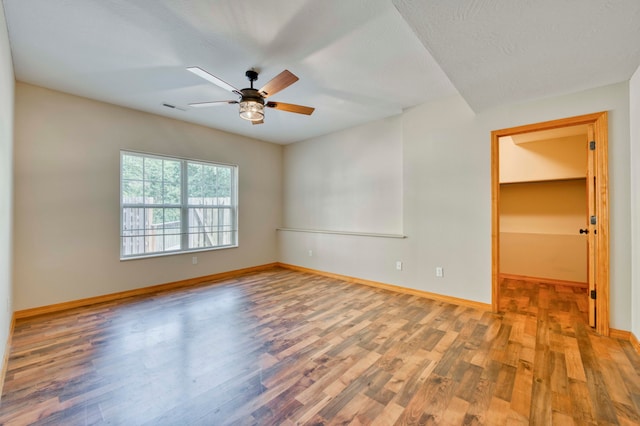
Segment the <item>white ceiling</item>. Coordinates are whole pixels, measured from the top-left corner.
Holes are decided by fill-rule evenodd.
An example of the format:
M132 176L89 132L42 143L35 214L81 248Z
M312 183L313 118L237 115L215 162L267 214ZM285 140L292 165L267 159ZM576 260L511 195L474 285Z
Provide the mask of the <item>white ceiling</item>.
M497 105L559 94L628 80L640 63L640 0L432 0L426 1L384 0L3 0L16 76L20 81L278 143L291 143L400 113L405 108L460 93L476 112ZM252 67L260 72L258 88L286 68L301 79L269 100L312 106L317 110L308 116L267 109L264 124L255 126L239 118L236 104L202 109L188 108L187 103L231 99L234 95L188 72L188 66L198 66L238 88L249 87L244 72ZM163 103L174 105L177 109L166 108Z

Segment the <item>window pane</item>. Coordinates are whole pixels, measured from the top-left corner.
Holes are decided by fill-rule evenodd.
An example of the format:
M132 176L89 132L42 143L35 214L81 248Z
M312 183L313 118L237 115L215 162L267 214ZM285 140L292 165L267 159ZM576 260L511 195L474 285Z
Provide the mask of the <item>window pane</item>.
M122 179L128 179L143 180L143 157L127 154L122 156Z
M128 256L142 254L144 253L144 237L122 237L122 246L121 250L123 256Z
M189 248L199 248L211 246L213 242L208 241L209 235L208 237L205 231L205 209L198 208L189 209L189 222L188 226L189 238Z
M145 158L144 165L144 181L162 181L163 171L163 160L154 158Z
M162 204L162 196L163 190L161 182L147 181L144 184L144 204Z
M189 198L188 203L194 205L202 204L202 165L198 164L189 163L188 169L187 182L188 191L187 193Z
M203 165L203 168L204 178L207 183L211 183L216 181L219 168L219 167L212 165Z
M205 205L209 205L209 206L217 204L216 200L215 187L210 185L206 185L203 189L203 204Z
M189 166L191 171L189 175L189 205L205 205L209 206L224 205L231 206L232 176L232 168L227 166L221 166L197 164L190 163Z
M216 192L218 197L222 197L228 199L231 195L232 184L231 173L231 168L226 167L224 168L220 168L216 185ZM224 204L230 205L230 200L226 200Z
M145 211L146 218L145 227L148 230L158 229L162 229L164 225L164 208L146 208Z
M124 180L122 186L122 202L128 204L138 204L143 203L143 188L142 181L134 180Z
M180 230L181 213L181 209L179 208L165 208L165 226L168 224L172 224L171 229L175 228L174 227L173 224L177 224L176 229Z
M229 245L235 243L235 232L232 221L232 211L228 208L189 208L189 224L188 228L189 236L189 248L195 248L212 247L224 245Z
M170 183L179 185L181 181L180 177L181 171L180 166L180 162L178 161L164 160L164 179L165 183Z
M179 184L173 184L165 183L164 188L164 196L163 198L164 204L168 204L179 205L181 202L181 188Z
M144 219L144 208L123 208L122 227L122 231L133 231L144 230L145 226Z
M203 168L201 164L188 163L188 168L188 203L193 205L197 205L202 204L203 190L202 192L203 182Z
M147 235L145 238L145 252L148 253L160 252L164 250L164 239L162 235L156 236L158 235Z
M181 209L177 208L167 208L164 212L164 216L165 220L163 229L164 233L164 248L166 251L181 250Z

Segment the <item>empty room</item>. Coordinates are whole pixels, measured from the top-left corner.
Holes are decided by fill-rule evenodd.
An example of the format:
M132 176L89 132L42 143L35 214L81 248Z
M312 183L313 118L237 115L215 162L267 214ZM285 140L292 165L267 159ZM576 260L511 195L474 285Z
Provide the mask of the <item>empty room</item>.
M640 425L640 5L639 1L342 0L0 0L0 424L11 425L517 425Z

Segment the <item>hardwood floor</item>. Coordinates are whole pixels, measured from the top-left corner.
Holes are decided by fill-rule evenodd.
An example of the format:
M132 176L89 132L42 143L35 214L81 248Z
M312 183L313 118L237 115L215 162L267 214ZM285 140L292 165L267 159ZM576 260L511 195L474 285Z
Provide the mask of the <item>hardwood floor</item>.
M586 298L574 288L505 280L501 291L505 313L500 315L279 268L275 268L208 285L52 314L17 320L0 408L0 423L9 425L40 424L87 425L91 424L154 425L434 424L461 425L640 424L640 358L628 342L597 336L586 324Z

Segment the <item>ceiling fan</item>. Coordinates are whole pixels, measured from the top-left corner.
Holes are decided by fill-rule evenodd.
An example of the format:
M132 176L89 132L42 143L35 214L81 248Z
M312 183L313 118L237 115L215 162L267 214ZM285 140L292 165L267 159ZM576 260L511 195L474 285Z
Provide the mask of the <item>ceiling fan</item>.
M298 77L286 69L280 73L259 90L253 87L253 82L258 79L258 73L254 70L248 70L245 74L250 82L250 87L239 90L217 77L198 67L189 67L187 70L204 79L222 88L240 96L239 100L229 100L194 103L188 105L192 107L207 107L225 104L239 104L239 113L240 117L251 122L253 124L262 124L264 121L264 107L272 108L284 111L308 115L313 114L314 108L300 105L269 101L265 101L265 99L298 81Z

